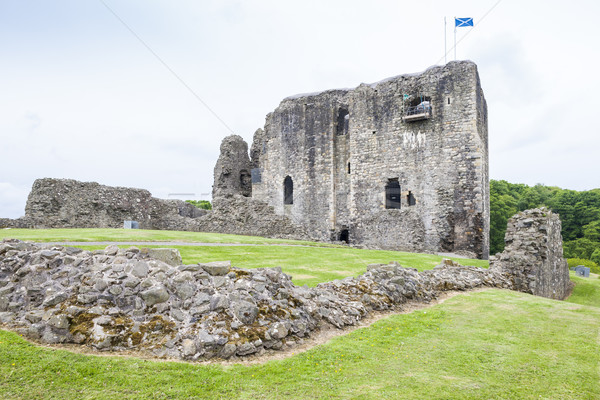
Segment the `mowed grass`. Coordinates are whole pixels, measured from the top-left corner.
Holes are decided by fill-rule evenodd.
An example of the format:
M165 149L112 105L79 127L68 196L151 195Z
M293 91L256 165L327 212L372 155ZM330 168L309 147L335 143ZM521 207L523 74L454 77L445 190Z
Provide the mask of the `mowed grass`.
M42 242L93 242L116 241L151 241L160 242L165 241L206 243L259 244L287 244L332 247L337 245L316 242L282 239L275 239L252 236L198 232L194 232L130 229L87 229L74 228L70 229L0 229L0 239L11 238L29 241Z
M572 294L567 300L569 302L585 305L600 307L600 280L598 274L590 274L590 278L577 277L574 271L570 271L570 280L576 284Z
M599 353L600 308L556 301L504 290L490 289L484 291L461 294L433 307L383 319L369 327L356 330L305 352L280 360L251 365L207 365L173 362L157 362L125 357L98 357L36 347L13 333L0 330L0 398L23 399L372 399L600 399Z
M572 297L563 302L497 289L461 294L433 307L385 318L369 327L359 329L302 353L284 359L257 364L200 364L144 360L136 358L112 356L102 357L78 354L35 346L13 333L0 330L0 398L17 399L389 399L600 399L600 279L578 278L571 274L576 284ZM231 260L233 265L245 268L280 265L299 284L311 284L363 273L368 263L396 261L421 270L433 268L442 257L432 255L340 248L277 246L211 246L203 247L181 246L180 250L185 263ZM485 261L462 262L464 264L487 265ZM112 240L134 241L130 237Z
M357 249L345 247L334 248L287 246L264 246L168 246L179 249L184 264L202 263L216 261L231 261L233 266L246 269L268 267L281 267L284 272L292 277L293 282L297 285L315 286L321 282L325 282L365 273L367 265L377 263L386 264L393 261L399 262L402 266L422 270L431 269L440 263L443 257L435 255L390 251ZM487 268L488 264L487 260L479 260L452 258L464 265L473 265ZM102 249L106 246L77 246L87 250ZM126 248L130 246L126 245L118 247ZM160 246L144 246L148 247L162 247Z
M291 275L295 284L314 286L319 283L352 276L357 276L365 272L368 264L398 262L403 266L420 270L431 269L440 263L443 257L435 255L392 251L356 249L345 246L326 246L322 243L272 239L249 236L188 232L111 229L47 229L41 230L11 229L0 231L2 237L41 242L86 242L101 241L105 242L162 241L173 241L211 243L251 244L256 246L168 246L179 249L185 264L216 261L231 261L233 266L241 268L281 267L286 274ZM487 267L488 261L457 258L452 258L464 265ZM106 246L77 246L89 250L102 249ZM160 245L143 245L147 247L165 247ZM130 247L124 244L122 248Z

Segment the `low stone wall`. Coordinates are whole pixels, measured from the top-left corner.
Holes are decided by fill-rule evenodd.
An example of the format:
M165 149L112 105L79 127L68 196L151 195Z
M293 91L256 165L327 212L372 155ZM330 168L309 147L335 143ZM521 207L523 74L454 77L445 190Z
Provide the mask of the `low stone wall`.
M150 257L149 252L133 247L125 250L109 245L105 250L91 252L69 247L47 247L11 240L0 243L0 323L17 330L29 338L46 343L76 343L102 350L138 350L155 356L195 360L202 358L245 356L296 345L324 326L342 327L356 324L372 311L394 309L411 300L428 302L443 290L465 290L481 286L508 287L508 281L500 275L480 268L459 266L448 260L433 270L421 273L395 264L369 266L367 272L361 276L319 285L314 288L294 286L290 277L277 268L245 270L232 267L226 262L174 266Z
M13 219L5 218L0 218L0 229L13 228L31 228L32 226L28 221L27 219L22 217L22 218Z
M540 208L521 212L512 217L508 222L505 238L505 250L495 257L490 258L490 269L501 271L511 280L511 285L515 290L539 296L561 300L567 297L572 289L567 263L563 256L561 229L561 222L558 215L553 213L548 208Z
M147 190L130 188L105 186L94 182L81 182L73 180L44 178L36 180L29 195L26 207L26 215L18 219L0 219L0 228L121 228L126 220L138 221L141 229L193 231L225 233L296 239L310 239L304 227L293 224L289 218L276 214L271 206L240 194L225 194L220 192L213 202L213 211L203 210L181 200L165 200L152 197Z

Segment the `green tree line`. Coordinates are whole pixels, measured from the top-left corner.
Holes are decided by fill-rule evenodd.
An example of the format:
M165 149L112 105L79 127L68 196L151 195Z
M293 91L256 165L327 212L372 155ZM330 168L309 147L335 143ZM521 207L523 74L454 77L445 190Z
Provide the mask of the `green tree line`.
M201 209L211 210L212 209L212 205L210 201L204 200L185 200L186 202L191 204Z
M503 180L490 180L490 255L504 250L504 237L508 219L519 211L544 206L549 208L560 216L562 227L563 246L565 258L590 260L600 265L600 188L587 191L579 191L564 189L537 184L533 186L522 184L513 184Z

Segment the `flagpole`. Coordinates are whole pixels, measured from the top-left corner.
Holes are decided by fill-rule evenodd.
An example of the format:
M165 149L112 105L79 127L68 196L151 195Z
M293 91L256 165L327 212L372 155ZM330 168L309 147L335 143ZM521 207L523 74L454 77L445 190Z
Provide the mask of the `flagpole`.
M447 46L446 31L447 33L446 17L444 17L444 64L448 63L447 62Z
M455 20L454 35L454 56L456 62L456 18L455 16Z

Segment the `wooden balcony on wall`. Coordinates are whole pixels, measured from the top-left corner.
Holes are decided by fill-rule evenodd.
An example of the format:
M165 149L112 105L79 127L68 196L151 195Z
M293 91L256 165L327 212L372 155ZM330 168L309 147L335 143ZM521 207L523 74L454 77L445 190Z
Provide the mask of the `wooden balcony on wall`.
M423 120L430 119L432 115L432 109L431 105L429 101L424 101L419 104L415 106L411 106L406 108L403 115L402 120L405 122L411 122Z

